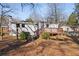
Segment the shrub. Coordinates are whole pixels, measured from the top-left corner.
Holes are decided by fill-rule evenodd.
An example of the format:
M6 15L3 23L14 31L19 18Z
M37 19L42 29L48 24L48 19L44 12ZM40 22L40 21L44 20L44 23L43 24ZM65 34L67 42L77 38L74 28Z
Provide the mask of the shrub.
M29 38L30 34L29 32L24 32L24 31L20 33L20 39L25 40L27 40Z
M50 37L50 33L48 32L43 32L41 36L43 40L44 39L49 39Z

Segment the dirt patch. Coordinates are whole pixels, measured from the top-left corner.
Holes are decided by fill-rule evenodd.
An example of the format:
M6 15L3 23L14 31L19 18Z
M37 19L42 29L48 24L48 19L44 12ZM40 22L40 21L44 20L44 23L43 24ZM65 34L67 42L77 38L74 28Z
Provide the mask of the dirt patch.
M21 55L25 56L23 55L30 56L36 56L38 55L41 56L39 55L44 56L59 56L57 55L61 56L66 55L70 56L71 54L71 56L74 55L79 55L79 50L78 52L79 46L77 44L73 43L73 45L70 41L70 44L68 44L64 41L60 42L62 41L48 40L37 40L35 41L30 43L26 45L24 45L19 48L15 50L10 51L6 54L9 55L13 55L11 56L15 55L18 56L16 55L20 56L18 55L23 56ZM38 41L39 41L39 42L38 43Z

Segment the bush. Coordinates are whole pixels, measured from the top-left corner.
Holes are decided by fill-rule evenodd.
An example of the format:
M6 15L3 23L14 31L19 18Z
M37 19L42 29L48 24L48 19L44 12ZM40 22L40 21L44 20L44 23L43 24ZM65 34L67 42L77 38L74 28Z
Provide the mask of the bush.
M30 37L30 33L28 32L21 32L20 35L20 39L25 40L26 40Z
M50 37L50 33L49 32L46 32L42 33L41 37L42 35L42 39L49 39Z

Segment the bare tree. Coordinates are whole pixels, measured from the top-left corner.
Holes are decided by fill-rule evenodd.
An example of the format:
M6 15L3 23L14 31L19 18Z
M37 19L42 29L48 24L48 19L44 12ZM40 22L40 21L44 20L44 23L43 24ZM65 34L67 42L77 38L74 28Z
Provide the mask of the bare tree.
M66 15L63 14L63 9L59 6L62 6L60 4L52 3L50 5L49 3L50 10L51 8L51 14L52 12L51 16L50 16L48 21L53 22L51 23L56 23L60 24L61 22L64 18L62 18Z
M10 8L9 5L5 4L7 5L5 5L1 3L0 2L1 10L1 17L0 22L1 20L0 24L1 30L2 41L3 39L3 27L2 27L4 23L3 21L6 21L5 16L10 12L12 12L12 9L7 10L3 10L6 8Z

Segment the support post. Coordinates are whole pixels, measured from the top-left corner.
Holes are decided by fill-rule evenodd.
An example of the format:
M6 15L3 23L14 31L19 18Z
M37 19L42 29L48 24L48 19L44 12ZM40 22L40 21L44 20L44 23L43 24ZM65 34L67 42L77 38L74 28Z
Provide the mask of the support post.
M17 36L17 41L18 39L18 27L16 28L17 34L16 33Z
M18 27L20 27L20 24L17 23L16 26L16 39L19 40L18 35Z
M39 38L39 23L37 23L37 35Z

